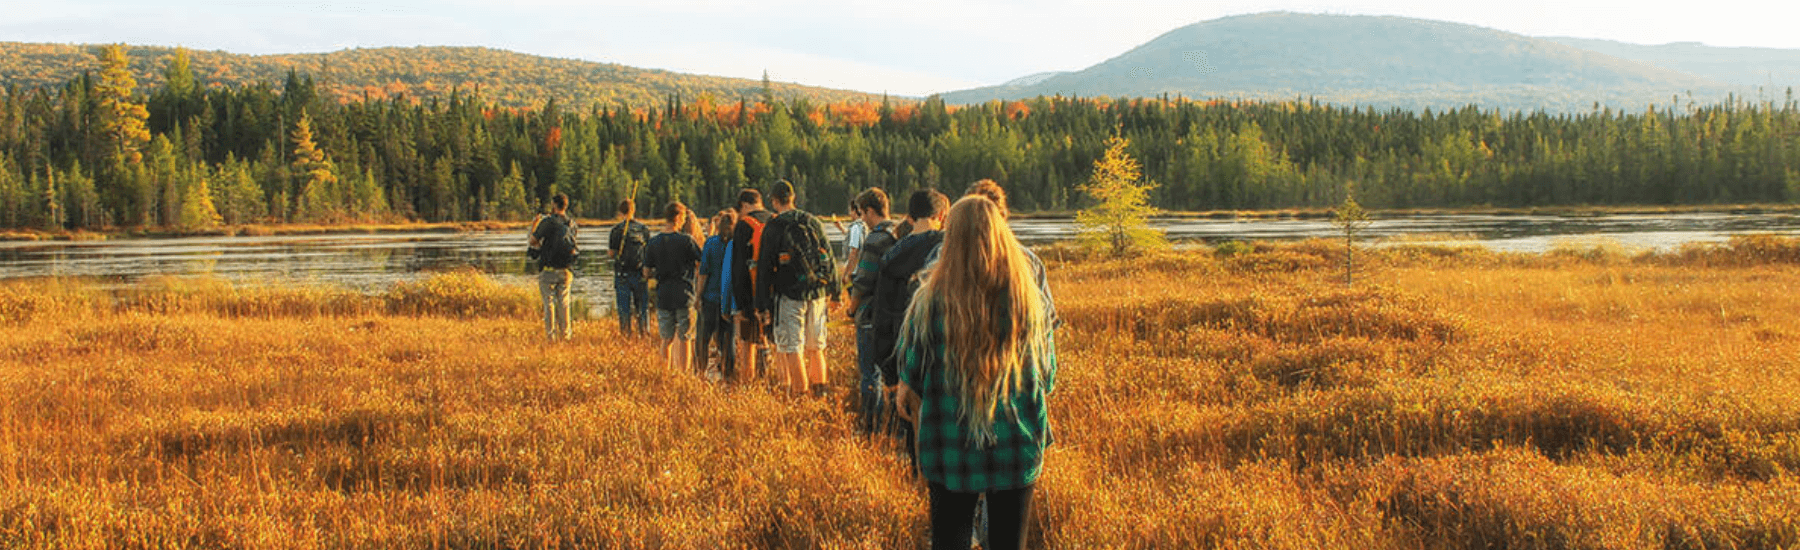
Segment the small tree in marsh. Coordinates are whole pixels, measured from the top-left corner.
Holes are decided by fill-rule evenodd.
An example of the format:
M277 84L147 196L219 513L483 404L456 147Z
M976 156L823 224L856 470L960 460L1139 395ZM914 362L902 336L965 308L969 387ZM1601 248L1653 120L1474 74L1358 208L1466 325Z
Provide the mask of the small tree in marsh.
M1076 222L1081 242L1090 247L1106 247L1113 256L1123 256L1137 249L1157 249L1167 247L1163 231L1149 227L1149 218L1159 211L1148 203L1149 192L1157 186L1154 182L1143 181L1140 163L1124 151L1130 142L1123 137L1115 136L1108 139L1106 153L1095 165L1093 174L1081 190L1099 202L1095 207L1078 212Z
M1345 184L1346 198L1332 213L1332 223L1343 233L1346 248L1344 280L1346 286L1353 286L1355 239L1370 223L1367 213L1354 198L1354 184Z

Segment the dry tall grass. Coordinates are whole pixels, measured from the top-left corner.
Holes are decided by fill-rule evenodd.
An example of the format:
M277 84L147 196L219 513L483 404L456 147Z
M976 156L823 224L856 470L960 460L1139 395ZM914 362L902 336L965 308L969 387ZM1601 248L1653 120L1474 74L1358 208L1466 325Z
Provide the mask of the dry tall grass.
M1063 367L1052 409L1059 436L1040 486L1036 545L1055 548L1796 548L1800 539L1800 305L1800 242L1748 237L1727 245L1651 257L1590 249L1530 257L1424 246L1370 251L1360 287L1342 288L1335 244L1259 245L1229 256L1193 251L1116 262L1047 253L1064 326L1059 336ZM543 347L533 293L463 273L368 296L331 289L263 289L173 278L115 290L68 280L0 283L0 548L741 547L922 548L926 502L899 459L851 430L847 330L833 328L839 392L827 400L791 400L759 385L723 388L657 367L651 345L618 339L609 320L584 322L572 344Z

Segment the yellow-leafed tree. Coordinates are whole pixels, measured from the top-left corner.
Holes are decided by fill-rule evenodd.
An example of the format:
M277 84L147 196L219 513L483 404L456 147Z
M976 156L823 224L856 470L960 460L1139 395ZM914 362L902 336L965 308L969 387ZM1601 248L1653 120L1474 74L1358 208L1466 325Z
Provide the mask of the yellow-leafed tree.
M334 165L317 146L313 139L310 117L303 112L291 136L294 144L291 172L294 178L293 204L290 219L320 220L332 214L338 205L335 188L338 181Z
M102 130L108 141L114 161L122 164L139 162L142 157L141 148L150 141L151 135L146 124L148 113L146 105L132 101L136 82L129 68L129 61L122 45L108 45L101 50L103 67L95 92L99 107L97 113Z
M1116 136L1109 139L1103 158L1096 162L1093 174L1081 190L1099 202L1094 207L1078 212L1076 222L1081 241L1091 247L1105 247L1113 256L1122 256L1141 249L1165 248L1167 244L1163 231L1149 227L1149 218L1159 211L1148 203L1149 193L1157 184L1143 180L1140 164L1125 151L1129 140Z
M205 175L199 175L187 187L186 193L182 200L180 218L181 226L189 228L204 228L218 226L222 221L222 217L215 207L208 179Z

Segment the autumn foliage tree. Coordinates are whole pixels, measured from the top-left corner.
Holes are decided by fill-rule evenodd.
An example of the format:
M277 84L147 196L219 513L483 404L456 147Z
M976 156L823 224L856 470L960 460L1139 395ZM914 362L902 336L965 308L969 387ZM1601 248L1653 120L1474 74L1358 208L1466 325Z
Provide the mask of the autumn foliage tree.
M294 145L291 169L294 178L292 219L319 219L331 214L336 202L335 191L338 181L334 166L314 141L311 125L311 118L303 113L300 119L296 122L292 137Z
M1081 190L1098 202L1095 206L1077 213L1077 229L1082 241L1092 246L1105 248L1112 256L1124 256L1137 250L1167 247L1163 231L1150 227L1149 220L1158 210L1149 204L1149 194L1157 185L1143 179L1140 163L1125 151L1130 142L1123 137L1115 136L1107 140L1104 156L1095 163L1092 175Z

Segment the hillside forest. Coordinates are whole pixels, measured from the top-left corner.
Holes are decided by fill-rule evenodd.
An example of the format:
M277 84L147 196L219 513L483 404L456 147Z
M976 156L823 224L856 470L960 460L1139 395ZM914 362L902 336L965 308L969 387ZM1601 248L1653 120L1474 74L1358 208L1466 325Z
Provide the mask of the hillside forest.
M55 230L294 222L513 220L530 216L551 193L568 193L579 216L609 218L617 201L631 197L642 207L680 199L705 210L725 207L737 189L788 178L800 191L801 206L823 212L840 212L854 192L875 185L897 194L926 186L958 187L988 177L1007 185L1015 210L1064 211L1088 206L1080 190L1113 135L1128 139L1159 208L1182 211L1319 207L1341 202L1347 189L1370 208L1506 207L1790 202L1800 197L1800 103L1733 99L1709 106L1678 100L1637 113L1598 108L1588 113L1502 112L1471 107L1440 112L1347 108L1306 100L1272 102L1048 97L954 108L933 97L922 101L824 100L779 96L767 86L755 98L671 97L654 104L565 105L552 96L534 107L506 107L470 90L418 102L401 95L363 99L323 93L313 78L294 70L279 81L237 86L199 86L186 52L177 49L166 61L159 88L138 86L121 45L104 48L99 65L59 86L0 90L0 226Z

